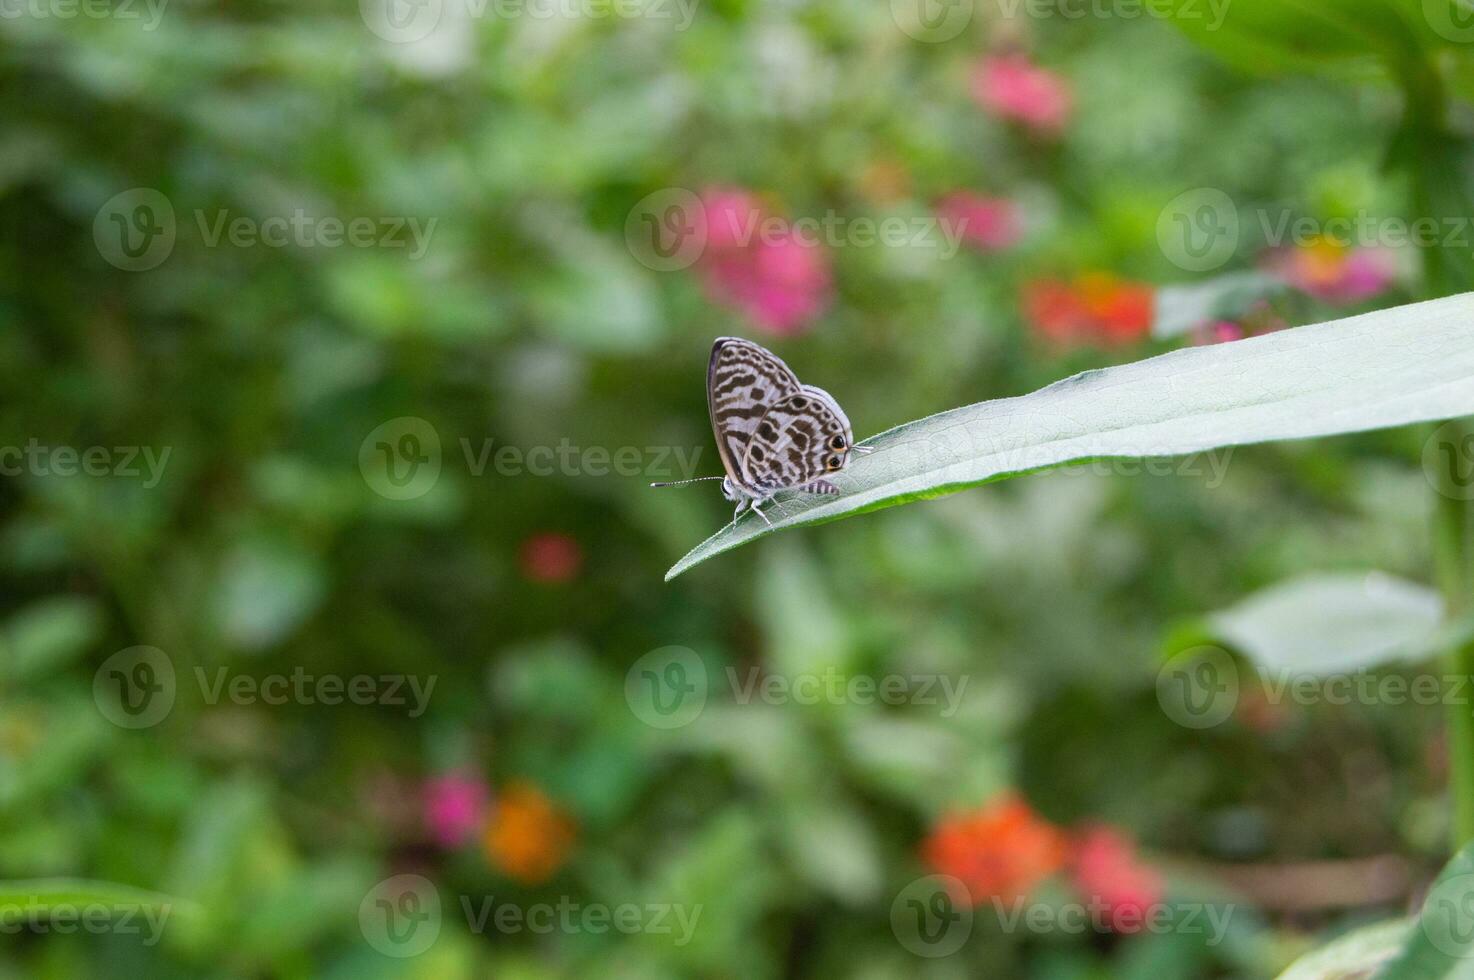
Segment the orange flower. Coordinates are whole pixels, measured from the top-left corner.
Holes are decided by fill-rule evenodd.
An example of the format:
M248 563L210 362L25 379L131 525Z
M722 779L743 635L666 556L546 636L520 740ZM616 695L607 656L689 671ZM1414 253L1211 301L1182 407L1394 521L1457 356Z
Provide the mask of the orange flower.
M491 863L509 876L527 884L536 884L549 878L563 863L574 841L575 829L572 820L551 800L533 785L523 782L514 782L506 786L498 796L484 833L484 845Z
M1056 280L1039 280L1025 285L1022 298L1024 313L1037 332L1051 342L1068 345L1090 344L1121 345L1139 340L1149 332L1154 314L1154 294L1150 285L1122 280L1108 273L1092 272L1077 277L1073 283Z
M939 873L954 876L966 886L975 904L994 897L1007 903L1027 894L1036 884L1063 866L1069 850L1065 834L1039 817L1024 801L1009 793L996 798L978 811L946 815L923 844L923 858Z

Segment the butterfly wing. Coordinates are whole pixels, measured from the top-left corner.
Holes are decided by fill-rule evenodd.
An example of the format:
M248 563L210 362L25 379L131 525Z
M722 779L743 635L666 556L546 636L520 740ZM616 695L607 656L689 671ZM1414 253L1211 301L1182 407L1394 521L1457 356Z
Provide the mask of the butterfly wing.
M755 427L742 464L754 488L766 494L789 488L805 486L842 468L853 440L849 421L831 395L815 386L804 385L795 393L777 402Z
M781 359L759 345L739 338L725 337L716 340L711 351L708 372L708 402L713 431L719 454L729 477L744 488L752 489L754 484L741 462L746 458L751 440L759 425L774 407L803 390L797 378Z

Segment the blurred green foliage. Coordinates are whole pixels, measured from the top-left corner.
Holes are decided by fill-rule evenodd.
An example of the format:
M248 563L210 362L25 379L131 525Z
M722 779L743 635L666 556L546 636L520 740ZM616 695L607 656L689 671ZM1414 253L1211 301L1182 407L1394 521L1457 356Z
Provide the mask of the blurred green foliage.
M352 5L173 3L67 18L53 0L0 19L0 446L168 450L160 477L71 474L29 467L0 481L0 881L76 876L146 888L195 904L151 945L123 931L0 933L0 976L932 976L1125 977L1268 976L1326 930L1399 909L1247 910L1220 945L1182 934L1123 936L1007 932L983 909L961 954L921 960L895 941L891 900L926 868L918 848L939 817L1015 786L1051 822L1112 822L1134 833L1183 901L1223 901L1209 866L1399 855L1420 875L1440 864L1445 831L1436 706L1295 706L1270 729L1237 719L1205 733L1176 726L1157 704L1156 675L1172 627L1299 573L1375 570L1429 580L1421 431L1236 450L1223 477L1063 471L761 543L664 586L662 571L730 514L711 485L653 493L646 482L683 475L477 471L483 449L577 446L679 448L716 473L701 380L713 336L754 335L842 401L860 436L958 404L1023 393L1078 369L1180 343L1179 337L1108 351L1041 344L1017 301L1026 281L1096 270L1162 286L1194 280L1157 247L1158 214L1181 190L1220 187L1246 210L1313 216L1466 214L1471 44L1441 35L1412 0L1327 14L1332 5L1234 2L1218 32L1148 16L1012 17L979 2L964 30L937 44L907 36L884 3L707 0L684 31L659 20L477 15L447 0L441 30L416 45L385 42ZM645 268L623 240L629 209L654 190L752 187L781 215L920 216L956 188L1012 197L1028 216L1024 241L999 255L836 246L833 303L802 335L774 340L704 295L698 275ZM442 850L425 833L422 779L456 769L539 786L578 827L568 862L540 884L508 878L475 842ZM461 908L485 895L516 904L676 903L703 908L692 942L585 930L475 934ZM775 673L968 677L962 706L734 703L726 669ZM987 50L1015 43L1070 81L1076 105L1058 139L1040 139L989 117L967 96L970 67ZM437 682L422 715L395 704L207 702L197 681L196 677L408 675ZM306 215L433 223L426 248L210 243L216 218L287 218ZM671 732L643 724L625 697L626 671L646 652L673 644L693 649L715 682L701 717ZM439 939L421 956L396 960L367 942L360 910L375 883L396 873L428 876L444 906ZM172 710L153 727L122 728L98 709L108 658L139 645L164 652L178 682ZM440 474L427 493L394 500L359 465L368 435L402 416L426 420L440 440ZM151 270L119 269L96 231L111 198L136 187L161 192L176 215L173 250ZM1466 256L1436 247L1378 305L1468 287ZM572 572L540 573L535 535L574 542ZM1336 311L1298 294L1281 307L1293 324ZM1225 272L1253 267L1258 225Z

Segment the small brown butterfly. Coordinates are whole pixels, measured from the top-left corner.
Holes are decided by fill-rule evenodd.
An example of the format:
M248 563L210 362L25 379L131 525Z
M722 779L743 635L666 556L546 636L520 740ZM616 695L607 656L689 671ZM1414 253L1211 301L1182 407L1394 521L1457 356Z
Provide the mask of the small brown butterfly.
M833 397L818 387L801 384L792 370L776 355L755 343L731 336L715 340L708 365L707 390L711 423L726 475L651 485L669 486L721 478L723 496L737 504L733 522L748 508L772 525L760 508L782 490L794 489L817 494L838 494L838 488L823 476L843 470L851 453L866 454L874 447L855 446L850 422Z

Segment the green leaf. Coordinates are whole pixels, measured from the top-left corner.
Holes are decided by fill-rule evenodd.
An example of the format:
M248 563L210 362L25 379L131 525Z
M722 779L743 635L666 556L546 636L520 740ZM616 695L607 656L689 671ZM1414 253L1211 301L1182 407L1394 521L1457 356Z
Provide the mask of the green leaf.
M1459 851L1443 869L1427 894L1416 927L1406 931L1401 950L1375 974L1378 980L1430 980L1474 977L1474 844L1469 844Z
M784 514L769 506L770 529L759 516L746 515L697 546L667 573L668 580L709 558L785 527L821 523L1057 466L1102 458L1171 456L1273 440L1318 437L1474 414L1474 352L1469 323L1474 320L1474 292L1227 343L1179 350L1134 363L1083 373L1020 397L978 403L907 423L864 441L877 452L854 460L836 479L839 496L783 495Z
M237 547L226 557L215 595L217 620L222 633L231 644L248 649L262 649L283 640L316 608L326 588L322 564L316 556L290 543L253 537Z
M74 878L47 878L41 879L0 881L0 921L15 921L18 917L27 919L65 910L71 915L79 908L98 906L119 910L150 908L192 914L195 910L192 903L161 893L112 882Z
M1304 576L1269 587L1208 618L1213 633L1247 655L1261 671L1319 676L1366 669L1391 659L1421 659L1434 652L1443 619L1444 602L1434 589L1375 572L1366 574L1329 574Z
M1257 73L1277 71L1323 71L1345 60L1374 55L1393 61L1407 60L1432 36L1417 11L1408 9L1408 0L1236 0L1222 17L1212 16L1206 6L1186 0L1176 0L1173 18L1178 27L1198 43L1241 69Z
M783 809L780 821L782 843L786 849L788 865L814 889L828 894L843 905L858 906L875 899L882 886L883 873L878 845L874 833L858 809L832 790L799 799Z
M1302 957L1279 976L1278 980L1352 980L1371 977L1374 969L1394 955L1409 933L1410 923L1404 919L1396 919L1361 928L1340 937L1329 944Z
M102 612L96 600L79 596L58 596L25 606L0 629L0 678L24 678L33 677L63 665L77 656L98 638L102 625Z

